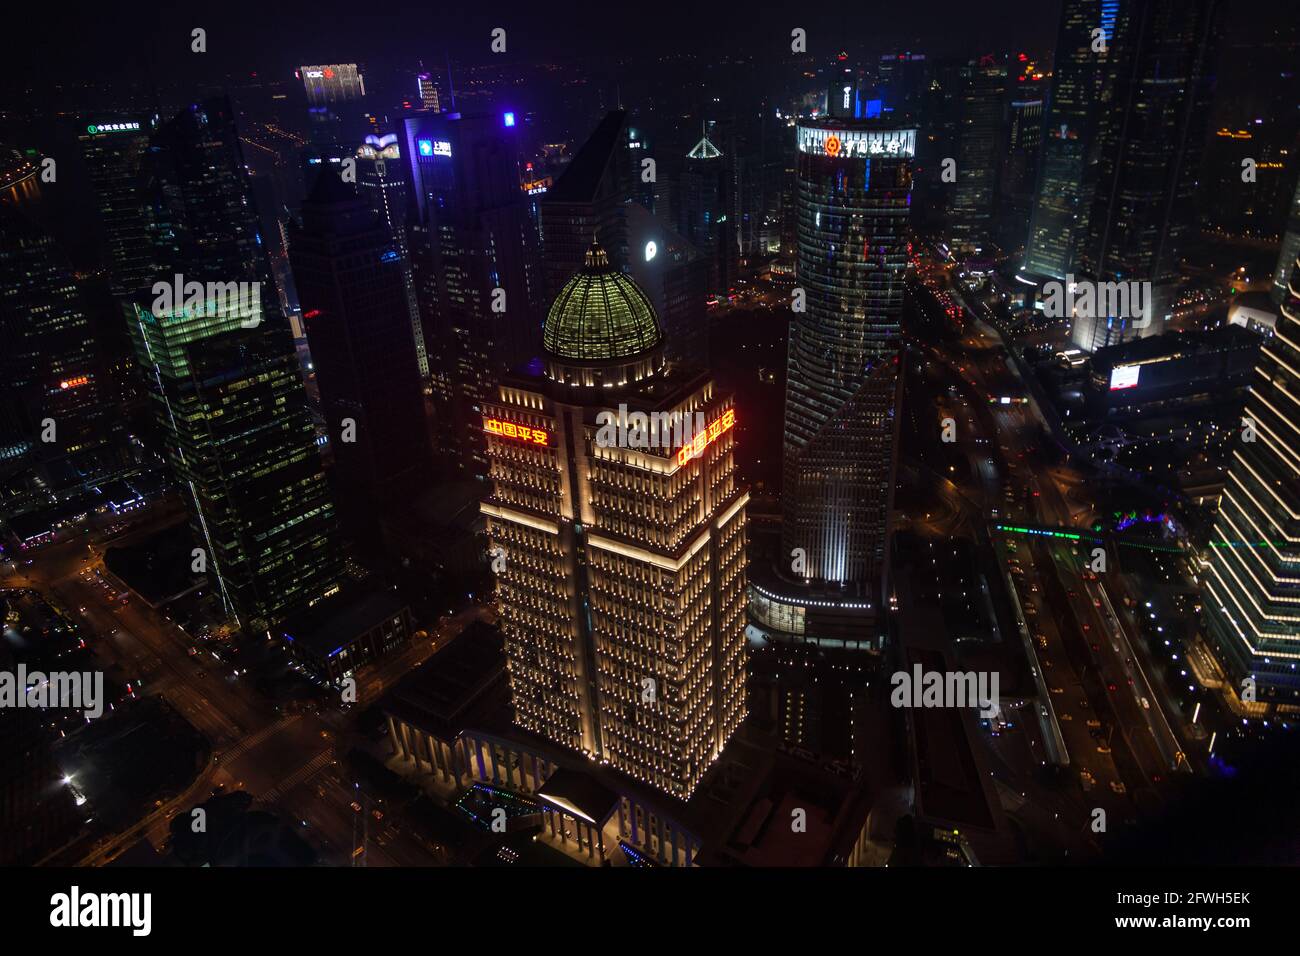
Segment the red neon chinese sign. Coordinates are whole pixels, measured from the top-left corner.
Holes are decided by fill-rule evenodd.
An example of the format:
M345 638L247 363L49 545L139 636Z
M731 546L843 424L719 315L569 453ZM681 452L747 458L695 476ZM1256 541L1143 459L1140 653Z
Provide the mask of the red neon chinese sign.
M72 378L63 380L59 384L60 389L64 390L73 389L88 384L90 380L89 375L83 375Z
M488 433L530 442L539 445L549 445L549 434L545 430L512 422L504 421L488 417L484 422L484 428Z
M833 157L839 154L841 146L841 140L836 136L830 134L825 141L824 147L827 154Z
M678 453L677 458L679 466L683 466L696 457L700 456L708 445L735 425L735 409L730 409L695 435L693 441L682 446Z

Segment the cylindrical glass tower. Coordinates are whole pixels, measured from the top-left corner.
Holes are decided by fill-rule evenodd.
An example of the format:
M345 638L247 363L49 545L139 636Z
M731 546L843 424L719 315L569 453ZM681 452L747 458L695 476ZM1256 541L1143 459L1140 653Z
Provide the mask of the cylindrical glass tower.
M873 120L831 117L797 127L798 258L794 322L790 335L784 449L782 566L789 555L794 578L802 577L815 588L880 601L895 458L899 326L909 248L907 229L916 132ZM804 295L804 311L798 311L800 289Z

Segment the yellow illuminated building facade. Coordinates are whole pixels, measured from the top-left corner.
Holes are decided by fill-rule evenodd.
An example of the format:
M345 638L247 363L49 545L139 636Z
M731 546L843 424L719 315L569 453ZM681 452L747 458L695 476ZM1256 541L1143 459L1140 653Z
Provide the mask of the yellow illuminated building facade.
M664 364L663 335L653 308L630 278L610 268L602 250L593 245L583 270L566 285L548 314L544 335L545 375L506 379L483 409L491 490L484 503L516 724L685 800L745 717L746 492L737 479L733 450L737 411L704 372ZM670 421L687 425L655 434L607 427L612 418L618 422Z

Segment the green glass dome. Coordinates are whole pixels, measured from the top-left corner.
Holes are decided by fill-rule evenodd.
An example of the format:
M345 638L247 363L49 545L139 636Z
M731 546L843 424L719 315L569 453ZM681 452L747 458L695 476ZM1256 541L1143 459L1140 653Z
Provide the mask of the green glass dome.
M587 362L620 361L642 354L661 345L663 335L652 303L631 278L610 266L606 253L599 244L594 243L587 249L584 268L566 283L549 310L543 330L543 346L555 358Z

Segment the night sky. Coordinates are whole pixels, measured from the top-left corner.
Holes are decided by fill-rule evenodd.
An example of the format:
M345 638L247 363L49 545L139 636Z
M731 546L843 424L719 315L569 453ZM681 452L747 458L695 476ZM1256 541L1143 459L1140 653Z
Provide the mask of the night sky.
M12 32L1 41L11 77L87 79L128 74L148 63L161 72L182 70L191 75L290 67L303 61L346 62L387 56L440 57L446 52L466 63L489 58L489 31L499 25L509 30L510 56L532 60L653 51L731 54L788 49L790 28L800 26L809 31L810 51L851 41L876 47L918 41L929 53L983 46L1005 48L1019 44L1048 46L1053 42L1058 6L1055 2L932 0L926 3L870 2L826 4L815 10L804 4L736 4L635 2L581 3L362 3L350 0L189 3L165 7L128 3L73 4L56 28ZM189 52L189 31L198 25L208 30L208 52L202 60Z

